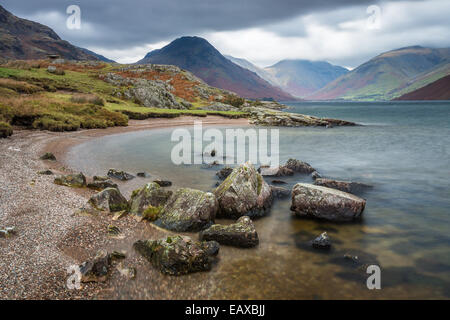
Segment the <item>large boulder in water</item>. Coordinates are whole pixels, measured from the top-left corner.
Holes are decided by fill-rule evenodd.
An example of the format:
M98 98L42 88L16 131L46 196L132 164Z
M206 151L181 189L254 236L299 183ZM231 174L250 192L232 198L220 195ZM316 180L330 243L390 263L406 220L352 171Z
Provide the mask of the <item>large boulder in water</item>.
M228 225L223 225L217 224L213 225L207 229L200 232L199 239L203 241L216 241L221 244L234 246L239 247L253 247L259 245L259 239L254 224L248 216L243 216L238 219L236 223Z
M77 174L73 174L63 175L58 177L54 179L54 183L58 185L61 185L71 187L77 187L79 188L86 187L86 178L81 172Z
M218 216L221 217L236 219L245 215L253 217L265 215L272 203L272 192L270 187L264 180L251 163L248 162L235 168L231 174L218 186L214 192L219 202L219 211Z
M292 202L291 209L298 217L310 217L329 220L332 221L350 221L360 217L365 207L366 201L363 199L351 194L334 189L302 183L297 183L292 190Z
M159 269L162 273L172 275L182 275L194 272L205 271L210 270L212 265L219 250L219 244L214 241L203 242L195 241L186 236L170 236L165 239L155 240L139 240L134 243L135 250L145 257L155 268Z
M208 227L213 223L218 209L218 205L216 197L212 193L188 188L181 188L175 192L171 198L167 202L160 212L159 217L154 223L159 226L170 230L183 232L188 231L196 232Z
M314 182L315 185L322 186L339 190L345 192L356 194L360 193L366 190L371 188L371 186L362 183L336 180L321 178L317 178Z
M133 191L130 201L130 212L138 217L145 218L150 218L145 215L151 212L155 213L159 212L161 207L165 204L172 194L172 192L164 189L160 187L160 185L154 182L146 184L143 188ZM150 220L154 220L158 216L154 215Z
M316 171L311 165L305 162L296 159L292 159L292 158L288 160L284 166L284 167L296 172L304 174L310 174Z
M108 188L94 195L90 198L89 203L91 205L96 209L102 211L106 211L115 212L124 210L128 210L128 203L127 199L123 196L117 188Z

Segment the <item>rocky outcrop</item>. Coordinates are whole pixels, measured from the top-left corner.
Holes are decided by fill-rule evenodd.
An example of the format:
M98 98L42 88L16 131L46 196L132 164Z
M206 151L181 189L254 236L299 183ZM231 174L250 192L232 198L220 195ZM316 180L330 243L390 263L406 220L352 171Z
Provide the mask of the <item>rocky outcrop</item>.
M115 169L109 169L108 173L107 174L108 177L117 179L122 181L126 181L130 180L134 178L134 176L126 172L117 170Z
M219 244L214 241L203 242L195 241L186 236L172 236L165 239L155 240L140 240L134 243L134 249L143 256L156 268L160 270L163 274L174 275L182 275L190 273L210 270L217 254L219 250Z
M63 175L58 177L54 179L54 183L58 185L61 185L71 187L77 187L79 188L86 187L86 178L81 172L77 174L73 174Z
M270 186L264 180L251 163L248 162L235 168L229 176L218 186L214 192L219 202L219 217L236 219L244 215L252 216L264 216L272 203L272 194Z
M221 244L239 247L243 247L247 248L257 246L259 243L259 238L253 223L248 216L243 216L238 219L236 223L229 225L223 225L217 224L213 225L207 229L200 232L199 237L200 241L216 241Z
M104 250L99 250L93 260L86 261L79 266L81 275L81 282L85 283L88 282L103 282L107 280L111 263L111 258L109 254Z
M368 189L370 189L372 186L366 184L355 182L343 181L328 179L321 178L317 178L314 182L315 185L322 186L339 190L345 192L355 194L361 193Z
M167 191L160 187L160 185L154 182L146 184L143 188L133 191L130 201L130 213L131 213L143 219L155 220L158 216L161 209L165 204L172 194L172 191Z
M347 121L335 119L324 119L311 116L274 110L258 107L246 107L241 110L249 114L249 119L251 124L263 126L284 126L289 127L312 126L332 127L335 126L353 126L357 124Z
M200 109L202 110L217 111L240 111L240 109L228 104L217 102L214 103L205 107L201 107Z
M188 231L196 232L208 227L214 222L218 208L218 204L215 196L211 193L188 188L182 188L177 190L162 209L157 220L154 223L159 226L170 230L183 232Z
M360 218L361 215L365 207L366 201L351 194L334 189L307 184L299 183L294 186L292 193L292 200L291 209L297 217L309 217L323 219L333 221L351 221Z
M93 206L96 210L114 212L125 210L128 210L128 202L126 198L122 195L118 189L114 188L108 188L92 196L89 201L89 204Z
M327 232L324 232L321 234L313 240L311 242L312 247L319 249L330 249L331 246L331 242Z
M288 159L284 167L289 169L295 172L303 174L311 174L316 171L311 165L305 162L295 159L290 158L292 159Z

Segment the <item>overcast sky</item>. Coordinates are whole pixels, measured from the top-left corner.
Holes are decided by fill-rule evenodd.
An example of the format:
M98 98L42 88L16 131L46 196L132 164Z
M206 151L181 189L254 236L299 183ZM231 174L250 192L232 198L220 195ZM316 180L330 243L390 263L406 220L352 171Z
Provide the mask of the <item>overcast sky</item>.
M223 53L246 59L264 68L282 59L297 59L326 60L332 63L352 68L384 51L411 45L450 47L450 0L375 1L355 0L316 0L312 1L294 0L130 0L37 0L2 0L2 5L14 14L50 26L64 39L123 63L137 62L149 51L163 46L178 37L186 35L195 35L204 37ZM69 30L66 25L67 15L66 10L69 5L78 5L81 10L81 30Z

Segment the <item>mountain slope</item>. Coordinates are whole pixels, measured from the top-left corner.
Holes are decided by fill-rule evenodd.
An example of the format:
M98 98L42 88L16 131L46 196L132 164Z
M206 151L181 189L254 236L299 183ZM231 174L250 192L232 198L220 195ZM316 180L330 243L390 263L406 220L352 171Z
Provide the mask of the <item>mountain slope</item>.
M293 60L282 60L274 65L266 68L265 71L268 72L278 85L285 91L299 97L304 97L314 92L348 72L348 70L342 67L333 65L327 62L323 61Z
M440 79L425 86L414 91L410 92L393 100L450 100L450 75L440 78Z
M175 65L191 72L200 78L208 84L215 87L232 91L243 97L255 99L259 99L270 98L278 100L292 100L295 98L262 79L256 74L235 64L227 59L206 40L198 37L183 37L175 40L161 49L155 50L147 54L138 64L147 64L145 63Z
M0 57L8 59L39 59L46 58L48 54L57 54L64 58L74 60L99 60L98 57L61 39L51 28L35 22L19 18L15 16L0 6Z
M273 85L278 86L274 77L264 69L257 66L245 59L241 58L237 58L232 56L226 55L224 55L225 57L234 63L257 74L258 76L267 81Z
M389 100L401 95L407 87L417 80L418 76L430 73L437 68L441 68L450 62L450 48L434 49L417 46L413 46L390 51L379 55L330 83L307 98L320 100L327 99L370 100Z

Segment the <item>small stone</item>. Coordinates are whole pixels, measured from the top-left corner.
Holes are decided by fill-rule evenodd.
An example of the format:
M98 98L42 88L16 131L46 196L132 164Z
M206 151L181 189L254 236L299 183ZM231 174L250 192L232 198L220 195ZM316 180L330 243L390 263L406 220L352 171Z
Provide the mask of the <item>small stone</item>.
M106 181L109 180L109 177L105 176L94 176L93 179L93 181L100 181L98 182L102 181Z
M73 174L63 175L58 177L54 179L54 183L58 185L61 185L71 187L77 187L79 188L86 187L86 178L81 172L77 174Z
M110 256L111 260L122 260L126 258L126 254L124 252L116 251L117 250L110 252Z
M138 172L137 175L138 177L145 178L150 176L148 173L144 172Z
M313 179L313 180L317 180L317 179L321 178L321 175L316 171L314 171L311 175Z
M326 232L323 232L323 233L313 240L312 241L312 245L314 248L321 249L329 249L331 246L331 242Z
M47 160L56 161L56 158L53 153L48 152L46 153L39 158L42 160Z
M135 279L136 275L136 269L132 267L124 267L122 263L119 263L116 268L118 268L117 269L121 275L122 276L130 280Z
M38 174L43 175L53 175L53 172L50 170L44 170L42 171L38 171Z
M287 184L287 182L280 180L272 180L272 184Z
M273 196L280 199L289 197L291 195L291 191L288 189L282 187L274 186L270 186L272 191Z
M170 181L157 179L152 182L154 182L158 184L159 186L164 187L168 187L172 185L172 182Z
M121 231L117 226L109 225L108 228L107 232L109 236L118 239L123 239L124 237L124 236Z
M15 227L5 227L4 229L0 229L0 238L10 238L11 236L16 234L16 231Z
M116 221L120 219L127 215L127 211L123 210L121 211L115 212L113 215L112 221Z
M118 189L114 188L108 188L96 194L91 197L88 203L98 210L103 211L115 212L119 211L128 210L128 202L126 198L122 195Z
M103 282L107 280L111 261L110 256L105 250L99 250L93 260L84 262L80 266L81 278L81 282L85 283L88 282Z
M119 171L115 169L109 169L108 173L107 174L109 177L117 179L122 181L126 181L130 180L134 178L134 176L128 173L123 171Z

